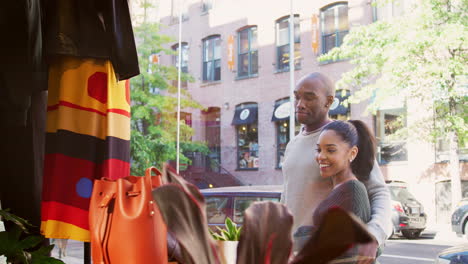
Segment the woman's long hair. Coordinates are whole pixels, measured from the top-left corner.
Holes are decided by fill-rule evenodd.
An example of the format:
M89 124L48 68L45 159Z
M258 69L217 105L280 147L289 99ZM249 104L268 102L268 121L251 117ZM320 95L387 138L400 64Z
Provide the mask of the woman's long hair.
M357 155L351 164L352 171L360 181L368 181L370 173L374 165L375 159L375 139L373 135L365 124L365 123L359 120L350 120L348 121L334 121L325 126L322 131L331 130L335 131L342 139L344 141L348 143L351 147L355 146L359 149Z

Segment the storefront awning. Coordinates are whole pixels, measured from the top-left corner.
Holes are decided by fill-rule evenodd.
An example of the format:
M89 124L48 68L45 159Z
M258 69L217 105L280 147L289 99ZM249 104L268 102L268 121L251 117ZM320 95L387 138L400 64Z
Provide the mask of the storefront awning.
M350 92L348 91L346 91L346 93L343 97L342 91L336 91L335 97L333 102L331 106L330 105L329 115L346 115L349 111L349 104L346 106L344 106L343 101L344 101L350 96Z
M280 121L289 120L291 104L289 100L290 99L286 100L276 101L275 106L273 113L271 121L274 122Z
M244 105L236 108L232 124L233 125L237 126L238 125L244 125L251 124L257 122L258 110L256 109L258 109L256 104L251 104L247 105Z

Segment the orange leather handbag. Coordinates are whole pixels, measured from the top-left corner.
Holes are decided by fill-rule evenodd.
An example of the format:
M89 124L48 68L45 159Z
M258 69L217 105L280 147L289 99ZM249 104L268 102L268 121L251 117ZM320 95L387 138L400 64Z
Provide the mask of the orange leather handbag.
M162 184L160 172L156 168L152 167L146 170L145 177L131 176L115 180L106 179L96 180L94 184L90 205L89 214L91 241L91 256L94 264L118 264L167 263L167 229L157 206L152 197L151 191ZM151 176L152 172L156 172L156 176Z

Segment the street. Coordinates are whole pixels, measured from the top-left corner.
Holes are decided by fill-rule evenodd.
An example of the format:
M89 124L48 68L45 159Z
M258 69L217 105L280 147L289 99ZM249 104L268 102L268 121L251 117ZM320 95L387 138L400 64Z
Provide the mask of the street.
M433 263L437 253L451 246L447 245L436 245L417 243L418 242L412 243L408 241L389 241L383 253L378 260L380 264L402 264L406 263L411 264L424 264Z
M387 241L386 246L382 254L378 259L380 264L426 264L433 263L438 253L447 248L465 243L468 243L464 238L458 237L450 230L448 226L434 228L430 228L422 233L420 238L411 240L405 238L397 235L388 240Z
M385 248L382 254L378 259L380 264L429 264L434 263L435 258L440 251L450 247L468 242L464 239L456 236L453 232L451 232L448 226L440 226L442 227L430 228L422 233L420 238L411 240L398 236L397 235L388 240ZM83 264L83 243L81 242L70 240L67 246L67 256L61 259L67 264ZM58 249L54 247L53 256L58 258Z

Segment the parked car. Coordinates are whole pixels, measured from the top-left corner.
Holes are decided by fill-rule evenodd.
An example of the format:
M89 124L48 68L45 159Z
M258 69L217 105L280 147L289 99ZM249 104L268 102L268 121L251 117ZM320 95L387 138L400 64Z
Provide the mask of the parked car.
M435 264L463 264L468 263L468 244L463 244L457 246L451 247L444 250L439 253L435 261Z
M220 226L220 227L224 226L225 219L228 217L232 219L236 224L241 225L243 221L243 212L249 207L251 203L258 201L270 201L279 202L282 190L282 185L263 185L261 186L243 186L225 187L205 189L200 190L203 195L204 195L206 204L208 223L210 227Z
M406 238L411 239L418 238L422 232L426 227L427 216L424 211L423 205L418 201L414 197L407 189L406 183L399 181L387 181L387 185L390 191L391 196L392 210L393 234L401 233Z
M462 236L463 234L468 240L468 198L463 198L457 205L456 209L455 210L452 215L451 220L452 229L458 236Z

